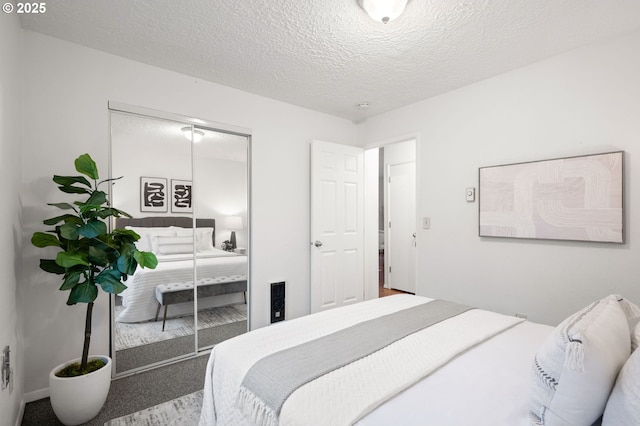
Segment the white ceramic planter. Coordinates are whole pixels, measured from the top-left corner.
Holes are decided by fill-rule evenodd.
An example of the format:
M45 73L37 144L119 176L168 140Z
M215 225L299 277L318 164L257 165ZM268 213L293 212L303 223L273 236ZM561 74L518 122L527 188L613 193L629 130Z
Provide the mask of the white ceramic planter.
M74 362L80 362L79 358L62 364L54 368L49 374L49 389L52 408L60 421L67 426L78 425L87 422L98 414L105 402L109 391L111 380L112 360L106 356L90 356L89 360L100 358L104 359L107 363L104 367L86 375L68 378L55 376L55 372Z

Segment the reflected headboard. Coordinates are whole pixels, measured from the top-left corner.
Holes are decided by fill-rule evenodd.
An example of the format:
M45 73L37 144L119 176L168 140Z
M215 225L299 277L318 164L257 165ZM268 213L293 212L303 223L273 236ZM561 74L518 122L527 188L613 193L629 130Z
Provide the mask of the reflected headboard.
M191 228L193 223L193 219L189 217L166 216L153 217L131 218L121 217L115 219L115 228L124 228L125 226L144 227L166 227L173 226L185 228ZM204 218L200 219L196 218L196 228L207 227L213 227L212 242L215 247L215 219L211 218Z

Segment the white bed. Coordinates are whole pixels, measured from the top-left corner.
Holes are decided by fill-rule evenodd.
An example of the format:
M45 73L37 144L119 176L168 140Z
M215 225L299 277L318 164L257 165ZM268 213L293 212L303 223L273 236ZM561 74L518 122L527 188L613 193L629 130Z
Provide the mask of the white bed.
M139 234L141 238L136 244L138 250L156 253L159 263L155 269L139 268L124 284L128 287L120 294L123 309L117 314L116 321L128 323L155 320L157 313L158 303L155 293L156 286L160 284L194 282L194 257L196 261L195 277L198 281L204 278L215 278L216 286L247 281L247 255L221 250L214 247L215 237L215 219L196 219L196 230L192 229L194 219L187 217L163 216L159 217L126 218L117 218L116 227L129 229ZM193 313L193 302L173 304L171 308L171 316ZM215 300L199 302L199 309L217 305ZM208 299L234 300L224 295ZM240 301L244 296L238 295Z
M418 296L397 295L360 303L264 327L219 344L213 349L207 366L200 426L225 425L279 424L330 425L355 424L367 426L392 424L442 426L460 425L515 426L533 424L531 419L534 358L538 359L540 348L553 339L559 329L477 309L464 312L396 342L371 355L335 370L299 387L289 394L275 420L262 413L261 400L244 400L246 378L258 362L287 349L304 345L371 319L432 301ZM584 425L597 424L622 362L618 359L606 384L596 384L604 401L594 402L589 397L577 396L578 403L589 404L584 410L592 419ZM625 322L618 333L621 357L629 358L630 338L625 315L620 314ZM476 327L484 337L471 337L470 347L461 346L444 355L433 355L444 351L452 344L433 342L464 340L461 335L474 336ZM590 385L578 383L574 387L587 393ZM607 309L616 309L618 301L607 300ZM591 368L591 354L585 354L586 366ZM584 344L586 352L591 350L590 340ZM550 413L546 425L562 424L552 422ZM572 319L570 332L574 331L576 321ZM565 392L568 384L564 385L558 392ZM551 408L561 413L557 404ZM586 315L596 310L590 307ZM583 335L586 328L578 328ZM606 336L617 334L607 331ZM431 358L442 359L435 363ZM287 365L281 368L286 373Z
M179 283L193 281L193 255L158 255L159 262L156 269L140 268L125 282L127 289L121 293L123 310L117 316L116 321L123 322L137 322L155 319L158 305L155 295L155 289L158 284ZM224 277L221 283L246 280L247 268L247 256L212 248L197 254L197 264L196 271L198 279L208 277ZM185 307L177 304L170 309L174 315L184 313ZM191 302L185 309L192 309Z

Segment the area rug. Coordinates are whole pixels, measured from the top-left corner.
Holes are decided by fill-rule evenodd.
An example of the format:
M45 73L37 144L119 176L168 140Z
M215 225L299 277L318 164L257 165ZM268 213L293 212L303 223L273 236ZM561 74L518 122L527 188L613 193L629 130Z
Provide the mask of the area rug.
M198 424L202 403L203 395L203 391L201 390L191 394L130 414L109 421L104 424L106 426L156 426L161 425L184 426L193 426Z
M157 342L194 334L193 321L192 317L167 318L164 332L162 329L162 320L139 323L125 323L115 322L115 342L116 350L122 350ZM235 304L202 310L198 312L198 330L204 329L246 320L247 304ZM124 309L120 306L116 306L116 316L119 309Z

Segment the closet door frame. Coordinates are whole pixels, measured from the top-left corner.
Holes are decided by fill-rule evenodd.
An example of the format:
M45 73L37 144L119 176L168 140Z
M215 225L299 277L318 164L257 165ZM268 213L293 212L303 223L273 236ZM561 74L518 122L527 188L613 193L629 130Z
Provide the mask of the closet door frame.
M247 332L251 323L251 248L252 244L251 219L251 151L252 133L251 129L183 115L112 101L108 101L109 127L109 179L113 178L112 173L113 158L112 153L111 112L116 112L133 114L154 119L159 119L177 122L187 126L204 127L214 131L243 137L247 138L247 221L246 225L247 235L246 253L247 257ZM110 325L110 355L113 361L112 377L125 377L143 371L171 364L186 359L195 357L202 353L209 352L211 348L199 348L198 331L196 326L194 351L184 355L139 367L116 374L115 337L115 295L110 295L109 309ZM193 227L195 227L196 214L193 214ZM194 306L197 306L197 297L194 297ZM108 195L111 201L111 191ZM196 265L194 261L194 275ZM193 157L192 164L193 169Z

